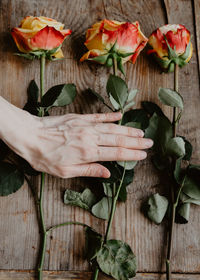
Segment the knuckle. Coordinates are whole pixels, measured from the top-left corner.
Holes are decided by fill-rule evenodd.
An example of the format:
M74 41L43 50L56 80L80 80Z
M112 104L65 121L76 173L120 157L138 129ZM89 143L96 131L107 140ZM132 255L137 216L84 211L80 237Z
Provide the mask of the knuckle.
M96 143L99 143L99 145L102 141L101 142L102 138L101 134L97 134L96 137Z
M102 155L101 152L101 150L98 146L96 150L97 159L100 160Z
M117 135L115 138L116 145L119 146L124 146L125 144L125 138L123 136Z
M135 139L136 143L137 148L138 147L142 147L143 145L143 139L137 138Z
M117 159L121 160L123 157L124 153L124 149L122 148L118 148L116 154Z
M95 171L93 167L92 166L88 166L85 173L86 176L92 176L93 175Z
M84 148L80 148L81 158L83 160L88 162L91 161L94 156L94 152L95 154L96 152L95 150L91 148L87 148L87 149L83 147Z
M81 157L82 160L86 160L88 156L88 150L83 147L80 147L79 149Z
M116 126L118 125L114 124L109 124L108 127L109 131L114 132L116 130Z
M103 118L101 117L104 115L98 114L94 114L94 119L97 121Z

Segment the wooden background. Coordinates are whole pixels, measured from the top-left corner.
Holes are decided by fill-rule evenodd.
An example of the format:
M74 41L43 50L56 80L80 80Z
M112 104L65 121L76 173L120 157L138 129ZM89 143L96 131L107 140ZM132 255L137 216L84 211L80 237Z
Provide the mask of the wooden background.
M193 163L197 163L200 158L200 100L198 50L200 47L200 0L167 0L163 1L155 0L65 0L0 0L0 94L16 106L23 107L26 100L26 90L30 80L34 78L39 82L39 65L38 61L31 62L13 55L16 49L9 32L12 27L17 26L22 18L28 15L40 15L52 17L64 23L66 27L73 30L72 35L66 39L63 48L65 60L56 62L48 63L46 71L46 89L56 84L72 82L76 84L78 89L78 96L74 104L67 108L54 110L51 114L63 114L68 112L83 113L104 112L105 108L98 102L90 98L83 93L84 88L91 87L105 96L105 84L109 71L103 67L86 62L80 64L79 59L84 51L83 45L85 30L95 22L105 18L123 21L139 21L143 32L147 37L156 28L167 23L180 23L185 24L192 34L192 40L194 51L191 63L181 70L180 77L180 89L185 101L185 110L179 129L179 133L186 136L194 146ZM155 225L145 218L140 210L141 202L151 193L159 190L160 179L148 158L136 167L136 175L134 181L128 188L128 199L126 203L118 205L111 234L114 238L123 240L130 244L137 257L138 265L138 273L136 279L146 280L165 279L162 273L165 269L163 257L166 243L165 225L159 226ZM17 193L0 199L0 279L33 279L32 271L36 264L39 240L39 236L34 204L30 190L25 184ZM77 226L67 226L54 231L47 244L47 252L45 260L45 270L52 270L46 274L45 279L90 279L90 268L84 258L84 238L83 229ZM73 220L84 222L103 233L105 229L105 222L93 217L84 210L67 206L62 203L65 187L80 191L86 186L96 187L95 180L81 179L64 180L47 175L45 190L45 199L44 206L47 225ZM190 220L187 225L176 225L173 258L174 279L196 280L200 278L200 207L192 206ZM128 82L129 87L138 88L137 108L142 100L149 100L157 102L157 91L159 86L168 87L173 87L173 75L161 73L160 69L143 52L139 57L135 65L127 64ZM165 112L171 116L171 110L165 108ZM102 279L107 279L102 275Z

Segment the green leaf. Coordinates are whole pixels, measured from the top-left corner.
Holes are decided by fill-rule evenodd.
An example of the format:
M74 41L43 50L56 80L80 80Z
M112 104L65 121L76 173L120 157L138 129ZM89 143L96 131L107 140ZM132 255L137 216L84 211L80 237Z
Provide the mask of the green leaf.
M197 205L199 205L200 207L200 200L190 198L189 196L182 192L181 191L180 197L180 201L183 203L191 203Z
M129 102L129 103L125 105L124 110L125 111L126 111L131 108L135 105L135 102L133 101L131 102Z
M189 56L190 55L191 41L190 41L187 46L185 52L179 57L182 58L183 60L187 60L187 59Z
M130 127L131 127L139 129L141 129L141 123L139 122L129 122L124 125Z
M181 166L182 159L181 157L177 159L176 158L174 173L174 177L176 181L178 184L182 184L183 176Z
M147 202L149 208L147 214L148 218L157 224L160 224L162 221L167 211L169 202L167 198L156 193L150 196Z
M64 197L64 203L68 205L81 207L82 208L86 210L91 210L91 208L96 202L96 198L94 194L92 193L90 189L86 188L82 193L67 189L65 192Z
M103 183L104 192L106 196L111 197L113 196L112 191L112 189L111 184L107 183Z
M117 161L117 164L121 166L122 167L126 166L125 167L125 169L128 170L132 169L136 166L137 162L138 161L126 161L126 165L125 166L125 161Z
M117 66L118 68L124 76L125 78L125 73L122 61L122 58L119 56L117 56Z
M48 90L46 94L42 97L41 104L42 107L64 106L69 104L72 103L76 95L76 86L73 84L62 84L53 87Z
M111 56L109 56L107 60L105 65L108 67L114 66L113 65L113 60Z
M134 173L134 169L130 169L132 170L127 170L126 169L124 178L119 195L119 200L123 202L125 202L127 198L127 186L131 184L133 181ZM123 168L120 169L123 170Z
M152 117L151 117L149 121L149 125L146 129L145 132L145 136L146 138L150 138L154 141L154 145L153 148L159 155L159 152L161 157L165 156L166 152L166 148L169 141L173 136L172 124L166 116L160 116L156 114L158 113L154 113Z
M107 90L108 96L112 95L112 96L119 105L120 103L120 107L123 108L127 100L128 96L128 91L127 86L124 80L119 77L114 75L110 75L110 76L107 83Z
M179 223L183 224L188 223L189 219L190 211L190 203L185 203L183 204L182 204L178 207L176 217L176 222Z
M91 211L93 215L99 218L103 219L108 220L110 214L112 203L112 199L109 197L103 197L99 202L94 205L93 206Z
M132 122L136 122L141 124L141 129L146 129L149 123L149 119L145 110L141 109L134 109L126 112L123 116L122 121L122 125L126 125L128 123Z
M198 166L193 165L189 165L189 166L186 172L186 176L183 187L182 191L191 198L193 199L200 200L200 167Z
M28 112L33 115L38 116L39 116L39 104L37 103L30 102L28 101L23 108L23 110L27 111Z
M111 103L116 110L119 110L120 106L120 104L118 104L118 103L112 96L111 94L109 97Z
M86 227L85 229L86 243L86 256L89 261L90 261L94 259L101 248L102 246L103 240L102 236L91 228L90 227Z
M97 254L97 262L101 270L106 274L111 276L115 279L120 280L127 280L130 278L134 277L136 274L136 258L131 249L129 245L119 240L109 240L102 247Z
M20 171L18 170L16 166L7 162L1 162L0 165L0 196L6 196L11 194L15 192L22 187L22 186L24 182L24 174Z
M167 105L173 107L177 107L183 110L183 99L181 95L177 92L167 88L160 88L158 92L158 96L161 102L165 105Z
M179 157L183 157L185 154L185 144L184 140L180 137L173 137L175 138L171 138L167 144L166 150L167 148L167 154L170 155L175 156L179 158Z
M164 37L168 47L169 58L171 59L172 58L177 58L178 56L176 52L176 46L174 46L174 51L169 44L167 39L165 35L164 36Z
M192 154L193 148L191 144L185 137L181 136L180 137L184 140L185 144L185 157L184 155L183 160L185 160L190 161Z
M122 57L125 58L134 54L134 52L124 53L122 53L118 52L117 54Z
M155 167L156 168L161 171L165 170L165 169L169 168L170 164L168 157L166 157L162 155L159 153L154 152L156 153L153 155L151 159Z
M101 64L105 64L106 63L109 56L109 54L105 54L105 55L93 57L94 58L89 58L86 60L94 61Z
M29 54L18 53L14 53L14 55L19 56L25 58L29 60L33 60L37 57L36 56Z
M150 114L151 117L154 113L157 113L157 115L161 116L165 115L164 114L160 107L156 104L152 102L144 101L142 102L142 106L148 114Z
M87 92L94 95L103 103L105 103L105 101L103 97L95 91L90 88L89 87L87 91L89 91Z
M130 93L129 91L127 102L128 102L132 101L135 97L138 91L138 89L132 89L131 91L130 89Z
M39 96L39 89L35 81L33 80L32 80L29 85L27 90L28 100L30 102L37 103Z

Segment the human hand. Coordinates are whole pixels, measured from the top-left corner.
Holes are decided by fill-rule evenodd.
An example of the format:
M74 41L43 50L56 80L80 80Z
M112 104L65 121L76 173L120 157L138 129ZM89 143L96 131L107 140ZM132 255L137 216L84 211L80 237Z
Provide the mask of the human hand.
M68 114L61 116L54 116L39 118L28 113L9 104L11 112L9 112L10 118L13 118L12 123L8 124L7 128L1 136L4 141L19 155L27 160L34 169L64 178L83 176L100 177L109 177L110 173L107 168L98 163L100 161L119 161L141 160L146 158L146 152L141 150L149 148L153 145L152 140L143 138L144 134L141 130L129 127L119 125L111 123L122 118L120 113L97 114L79 115L81 114Z

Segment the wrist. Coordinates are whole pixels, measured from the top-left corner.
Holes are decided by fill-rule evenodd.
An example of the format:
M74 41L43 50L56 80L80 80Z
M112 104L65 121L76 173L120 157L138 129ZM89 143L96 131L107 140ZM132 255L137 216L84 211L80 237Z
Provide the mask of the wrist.
M36 117L23 110L18 108L15 106L11 104L1 97L0 98L0 139L1 139L12 149L16 152L19 153L17 150L21 150L26 149L26 146L33 145L32 140L33 140L34 128L37 128L40 124L41 123L36 121Z

